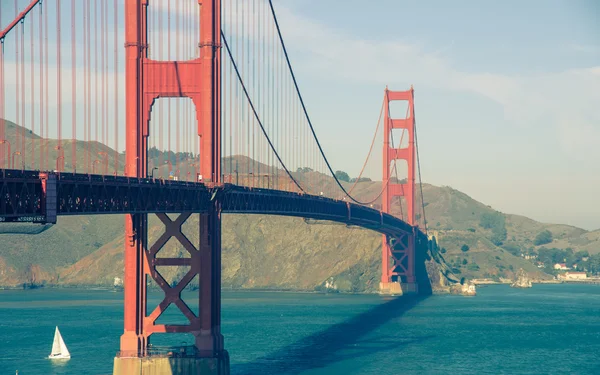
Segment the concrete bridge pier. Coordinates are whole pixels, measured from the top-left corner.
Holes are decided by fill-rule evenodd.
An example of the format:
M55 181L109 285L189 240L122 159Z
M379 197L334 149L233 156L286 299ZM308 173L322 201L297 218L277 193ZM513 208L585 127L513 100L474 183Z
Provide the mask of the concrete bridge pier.
M230 366L228 353L224 350L221 356L217 357L207 358L191 357L187 358L167 357L154 357L132 358L117 357L114 361L114 368L113 375L230 375Z
M397 296L414 294L418 294L418 284L413 282L414 283L403 283L395 281L396 282L380 282L379 293L383 295L392 295Z

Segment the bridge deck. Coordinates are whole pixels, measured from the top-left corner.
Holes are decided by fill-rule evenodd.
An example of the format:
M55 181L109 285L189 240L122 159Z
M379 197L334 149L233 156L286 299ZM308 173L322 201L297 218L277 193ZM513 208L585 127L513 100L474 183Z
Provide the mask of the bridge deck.
M39 223L54 222L55 215L85 215L112 214L206 212L216 198L220 202L222 211L226 213L257 214L291 216L333 221L366 228L388 235L396 235L414 231L409 224L393 216L371 208L325 197L269 189L244 187L231 184L209 187L201 183L145 178L137 178L83 174L11 170L0 170L0 222L30 222ZM55 200L50 197L52 191L56 192Z

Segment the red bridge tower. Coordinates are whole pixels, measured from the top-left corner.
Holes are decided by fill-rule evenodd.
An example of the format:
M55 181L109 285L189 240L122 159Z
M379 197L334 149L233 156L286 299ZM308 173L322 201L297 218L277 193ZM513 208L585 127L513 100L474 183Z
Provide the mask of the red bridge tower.
M115 359L114 374L164 373L175 373L175 367L188 369L182 373L229 374L229 362L220 330L221 302L221 220L219 197L212 202L209 212L199 215L199 244L194 244L182 233L182 225L192 214L183 212L175 221L165 214L157 215L164 224L164 231L154 243L148 243L148 219L146 214L127 215L125 223L124 332L120 341L120 352ZM199 58L186 61L156 61L148 58L147 32L149 0L125 0L126 96L126 174L131 177L147 177L147 140L150 130L149 123L153 102L160 97L188 97L193 101L197 114L200 157L200 173L208 187L220 184L221 134L220 101L221 75L221 0L199 0L200 12ZM148 345L152 333L190 333L195 337L194 346L181 351L177 358L157 358L147 362L141 359L149 356ZM172 236L190 253L187 258L173 258L157 257L157 254ZM187 325L157 324L156 320L171 304L177 307L189 321ZM181 298L182 290L199 274L198 315ZM190 269L175 286L169 285L157 269L158 266L186 266ZM164 297L157 307L147 306L147 277L152 278L164 292Z
M404 197L407 214L406 220L413 228L412 232L394 238L383 235L382 252L382 274L380 286L380 293L391 294L413 293L417 292L415 274L415 239L416 235L415 204L415 142L414 133L415 127L414 104L414 91L412 87L407 91L389 91L386 86L384 101L383 181L384 185L382 196L382 212L391 213L392 198L397 197ZM408 175L404 184L391 179L391 163L395 160L406 160ZM396 119L390 117L390 105L391 101L404 101L408 103L407 117ZM406 148L401 145L390 145L393 129L403 129L408 138L408 144Z

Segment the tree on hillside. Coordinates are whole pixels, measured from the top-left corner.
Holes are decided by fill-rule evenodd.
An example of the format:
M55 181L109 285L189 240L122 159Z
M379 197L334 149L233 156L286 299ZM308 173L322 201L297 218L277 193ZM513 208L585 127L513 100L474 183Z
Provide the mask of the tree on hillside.
M470 249L468 245L464 244L463 244L461 248L461 251L466 252L470 250L468 249Z
M490 239L496 246L501 246L506 239L507 237L507 231L503 221L502 226L497 226L492 229L492 235Z
M350 182L350 177L346 172L339 170L335 172L335 174L336 178L341 181Z
M505 222L505 216L498 212L493 212L489 213L482 213L480 219L479 226L485 229L492 229L492 235L489 239L497 246L501 246L507 237L507 232Z
M370 178L366 177L362 177L358 179L357 178L353 178L348 181L352 183L357 182L371 182L372 180Z
M596 274L600 273L600 254L595 254L590 256L589 261L588 259L589 270L592 274Z
M504 245L503 248L513 255L518 256L521 254L521 249L518 245L509 243Z
M537 235L534 241L534 245L538 246L550 243L553 239L552 234L549 230L544 230Z
M497 212L493 212L489 213L485 213L481 214L479 225L483 228L486 229L492 229L499 226L504 226L504 217L501 213Z

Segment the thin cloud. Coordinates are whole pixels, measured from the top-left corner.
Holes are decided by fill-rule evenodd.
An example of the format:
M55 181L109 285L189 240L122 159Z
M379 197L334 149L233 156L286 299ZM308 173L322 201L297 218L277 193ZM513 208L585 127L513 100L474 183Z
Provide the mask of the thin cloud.
M554 131L565 153L569 154L573 148L577 148L582 157L598 155L595 151L600 140L600 122L593 116L597 111L597 104L600 100L600 66L532 76L497 74L493 72L475 73L461 70L455 67L438 51L428 52L423 45L392 41L364 39L341 33L340 31L301 17L284 7L277 6L286 43L298 52L295 61L313 74L339 78L347 82L393 84L405 84L406 76L417 86L475 93L494 101L503 107L506 120L520 126L530 126L536 122L549 119L548 129ZM564 132L560 131L564 126L564 114L575 114L579 116L568 116L571 128L581 129L580 134L586 136L586 141L580 141L578 137L564 137Z

